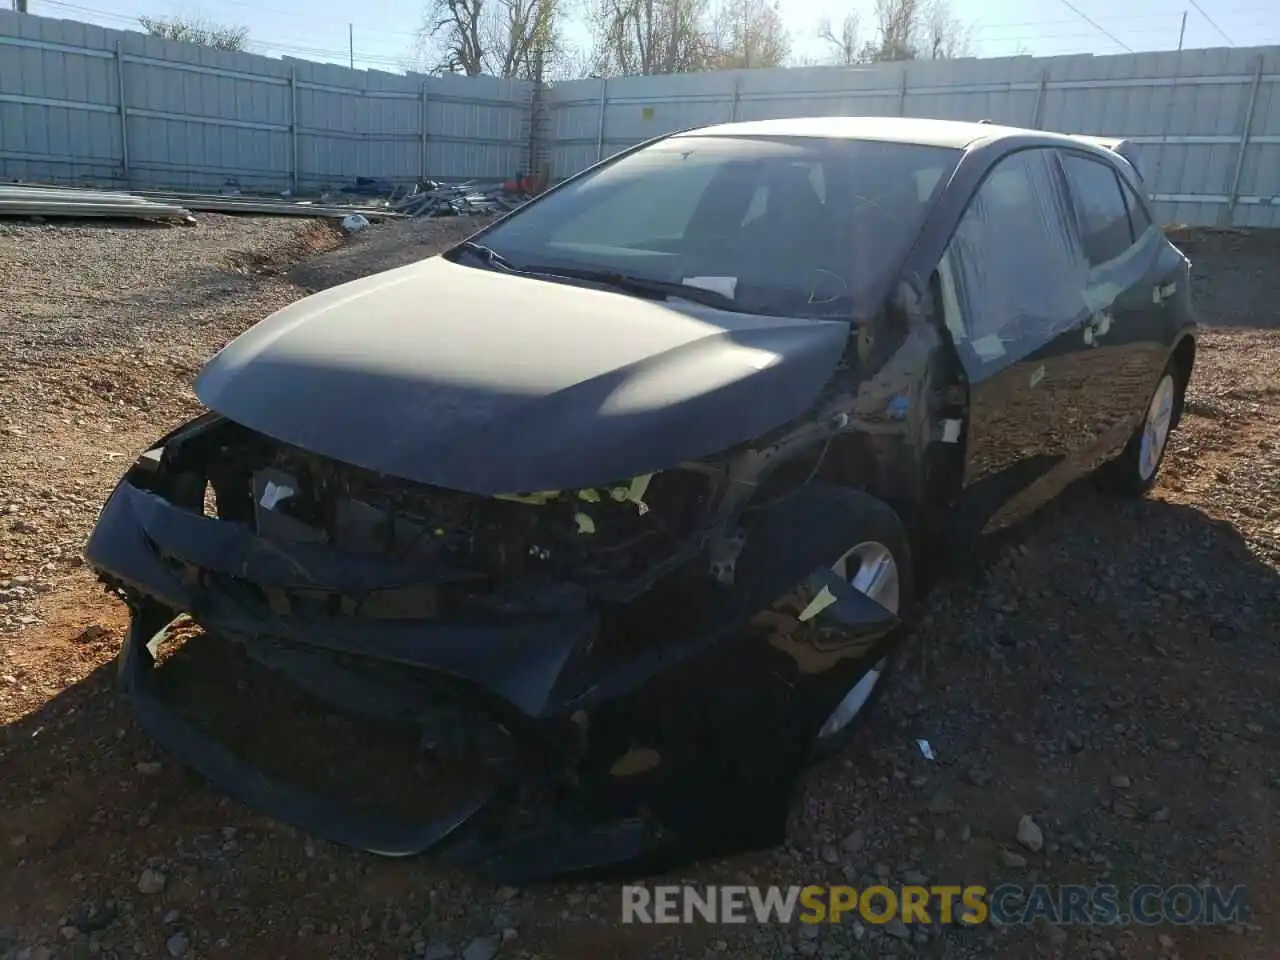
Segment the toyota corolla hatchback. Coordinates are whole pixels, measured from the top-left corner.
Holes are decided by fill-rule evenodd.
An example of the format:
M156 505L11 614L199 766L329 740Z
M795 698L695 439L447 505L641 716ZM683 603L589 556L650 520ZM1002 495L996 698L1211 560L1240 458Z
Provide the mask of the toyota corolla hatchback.
M1187 259L1163 237L1121 143L982 124L887 118L812 118L727 124L654 139L589 168L443 254L325 291L285 307L230 344L201 372L196 391L209 412L166 436L138 458L106 503L86 551L90 563L133 612L120 670L145 728L184 762L245 803L337 842L392 856L428 851L514 882L586 870L647 868L780 842L793 789L808 764L841 748L883 684L916 596L920 569L1014 522L1087 474L1118 495L1140 495L1152 484L1180 413L1195 354ZM240 679L199 672L189 680L238 716L295 694L408 736L410 757L360 781L369 797L347 801L260 767L192 715L164 679L172 660L160 650L194 634L235 658ZM467 777L440 774L441 803L396 816L381 808L424 761L471 761ZM322 726L294 740L301 749L327 737ZM245 720L239 747L268 728Z

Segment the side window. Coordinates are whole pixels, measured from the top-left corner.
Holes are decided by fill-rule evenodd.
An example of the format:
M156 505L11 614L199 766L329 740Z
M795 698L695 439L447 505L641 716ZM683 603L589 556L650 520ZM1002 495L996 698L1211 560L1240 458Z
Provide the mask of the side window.
M1129 213L1118 176L1108 163L1066 151L1062 155L1063 167L1070 185L1086 255L1091 266L1097 267L1116 259L1132 246L1134 239L1130 224Z
M1082 312L1087 266L1078 247L1071 209L1054 152L1049 149L1024 150L1002 159L990 172L970 202L939 267L945 320L953 335L961 328L978 357L989 362L1014 352L1025 354L1077 321Z
M1132 188L1126 185L1125 194L1133 235L1136 241L1147 230L1152 226L1153 222L1147 210L1145 205Z

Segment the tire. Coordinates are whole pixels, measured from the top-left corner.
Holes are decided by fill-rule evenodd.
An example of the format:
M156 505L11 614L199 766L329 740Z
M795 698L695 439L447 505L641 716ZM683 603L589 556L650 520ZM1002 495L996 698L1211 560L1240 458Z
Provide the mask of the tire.
M858 490L815 483L792 494L797 499L774 518L768 539L773 549L787 550L787 542L821 543L830 553L833 570L843 563L846 576L860 588L894 611L907 624L915 605L915 576L908 531L893 509L877 498ZM834 730L830 718L814 741L812 759L816 762L842 752L863 725L891 679L892 647L875 669L877 676L856 698L853 692L864 685L862 681L849 691L841 706L857 703L857 708ZM893 576L893 591L886 588L889 569ZM881 579L875 579L874 571L880 570Z
M1174 361L1170 361L1163 371L1150 400L1142 422L1118 457L1104 465L1095 475L1099 487L1110 495L1127 498L1141 498L1154 485L1167 448L1169 437L1178 421L1186 384L1180 368Z

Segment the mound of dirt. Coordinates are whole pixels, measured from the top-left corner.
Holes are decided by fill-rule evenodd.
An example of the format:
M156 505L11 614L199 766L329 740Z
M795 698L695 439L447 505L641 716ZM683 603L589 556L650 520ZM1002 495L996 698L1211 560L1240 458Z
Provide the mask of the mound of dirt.
M295 265L288 275L291 281L309 292L315 292L378 272L402 266L433 255L469 236L491 221L492 217L460 217L456 218L418 218L386 222L354 235L343 246Z

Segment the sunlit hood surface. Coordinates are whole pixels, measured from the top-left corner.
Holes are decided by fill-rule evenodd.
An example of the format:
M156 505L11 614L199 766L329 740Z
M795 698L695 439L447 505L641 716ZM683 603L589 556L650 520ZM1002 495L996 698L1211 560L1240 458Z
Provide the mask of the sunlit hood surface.
M435 257L314 294L279 311L228 345L202 371L195 390L205 406L263 434L328 457L422 483L487 494L585 487L657 471L679 461L714 453L791 420L812 404L840 358L848 338L848 323L749 316L677 301L661 302L465 266Z

